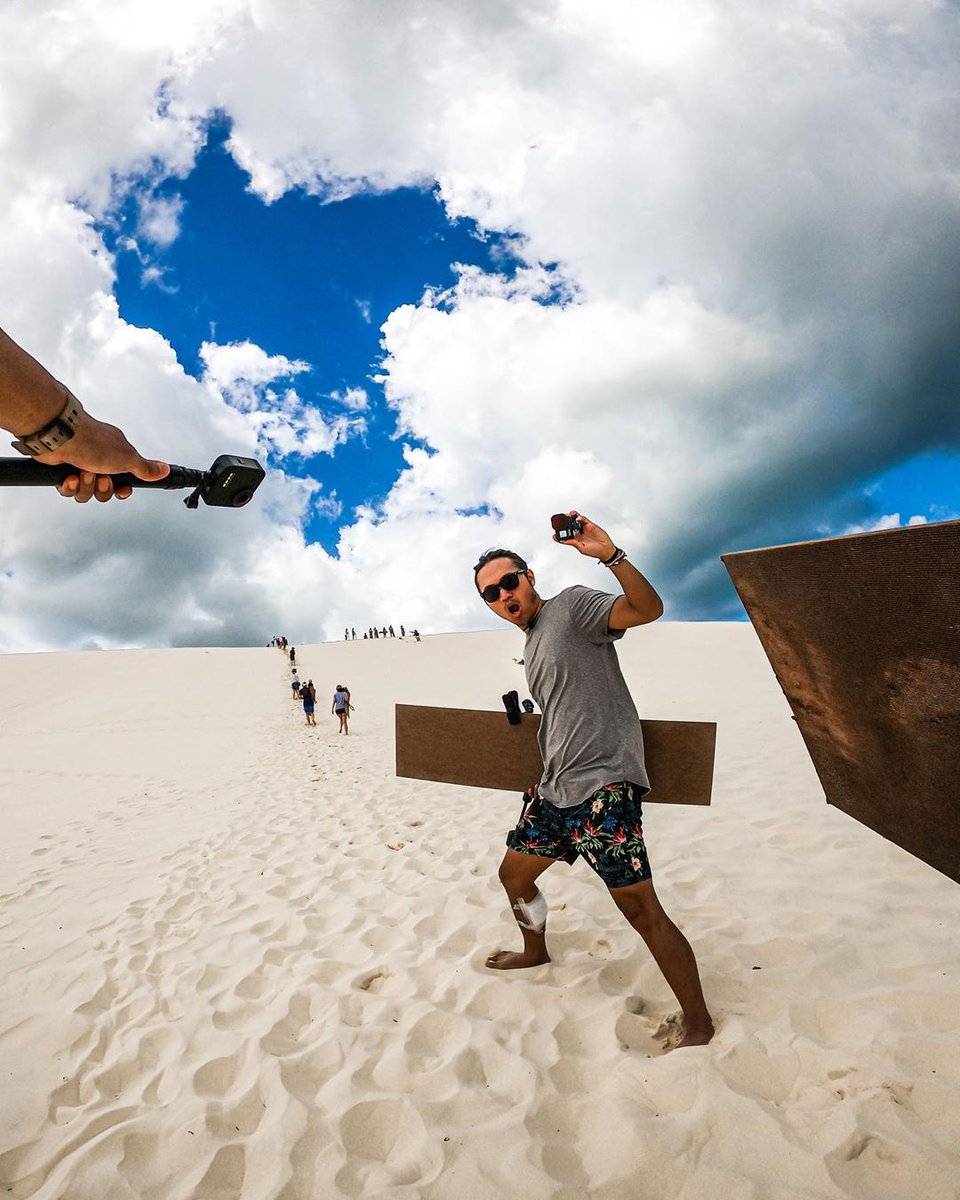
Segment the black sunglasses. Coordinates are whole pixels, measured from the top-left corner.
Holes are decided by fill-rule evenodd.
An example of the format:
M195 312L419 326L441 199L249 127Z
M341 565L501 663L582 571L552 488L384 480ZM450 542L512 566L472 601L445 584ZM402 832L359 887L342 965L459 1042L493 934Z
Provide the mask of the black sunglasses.
M528 574L526 569L513 571L502 576L498 583L490 584L484 587L480 593L483 600L488 603L496 602L500 598L501 590L514 591L519 585L519 576Z

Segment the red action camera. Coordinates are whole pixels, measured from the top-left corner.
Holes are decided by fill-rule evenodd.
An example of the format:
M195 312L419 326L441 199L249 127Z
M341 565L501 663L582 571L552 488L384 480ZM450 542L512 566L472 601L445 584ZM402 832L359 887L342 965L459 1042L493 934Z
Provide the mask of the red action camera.
M559 512L551 517L551 524L558 541L564 541L572 539L575 535L583 532L583 525L578 519Z

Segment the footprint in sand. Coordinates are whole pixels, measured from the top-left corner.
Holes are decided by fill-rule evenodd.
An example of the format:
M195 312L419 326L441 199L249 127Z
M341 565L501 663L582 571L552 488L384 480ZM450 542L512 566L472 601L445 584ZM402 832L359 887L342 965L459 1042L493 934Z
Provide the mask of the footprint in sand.
M635 955L625 959L610 961L600 970L597 977L601 989L608 995L620 995L626 990L636 985L639 968Z
M228 973L226 969L207 964L204 969L196 985L196 990L200 993L211 991L221 986L228 977Z
M390 973L385 969L379 969L357 979L354 986L359 990L363 991L376 993L380 992L384 984L390 978Z
M347 1156L347 1164L338 1172L335 1182L339 1191L349 1196L370 1196L387 1189L429 1183L439 1174L443 1161L442 1149L430 1142L422 1119L411 1101L405 1098L362 1101L347 1109L340 1121L340 1140Z
M228 1142L239 1136L246 1138L254 1134L262 1121L266 1108L265 1097L258 1084L254 1083L236 1103L230 1104L220 1101L212 1101L207 1107L205 1122L207 1130L215 1137Z
M469 1044L471 1027L469 1022L457 1014L435 1010L425 1014L413 1025L406 1037L404 1049L409 1067L412 1072L421 1074L435 1069L450 1061Z
M658 1024L654 1024L653 1020L643 1015L645 1008L644 1002L638 997L632 997L627 1002L626 1009L617 1020L614 1031L622 1050L642 1054L648 1057L659 1056L676 1047L683 1038L683 1027L682 1016L679 1012L669 1015ZM639 1010L630 1006L639 1004Z
M234 1084L239 1072L242 1057L239 1052L228 1056L212 1059L196 1070L193 1077L194 1090L199 1096L219 1098L226 1094Z
M717 1057L717 1067L733 1091L745 1096L778 1104L787 1101L800 1075L800 1057L792 1049L782 1054L773 1054L756 1038L748 1035L738 1042L726 1053Z
M291 998L286 1016L276 1023L273 1027L260 1041L261 1048L267 1053L280 1057L303 1049L301 1038L304 1031L312 1022L310 1007L310 996L305 992L297 992Z
M306 1105L315 1106L320 1089L337 1075L343 1067L345 1056L343 1048L334 1040L328 1039L320 1042L306 1051L280 1061L280 1077L285 1090Z
M245 1174L245 1152L242 1145L233 1144L221 1147L214 1156L203 1178L197 1186L196 1196L223 1197L239 1197L242 1193Z

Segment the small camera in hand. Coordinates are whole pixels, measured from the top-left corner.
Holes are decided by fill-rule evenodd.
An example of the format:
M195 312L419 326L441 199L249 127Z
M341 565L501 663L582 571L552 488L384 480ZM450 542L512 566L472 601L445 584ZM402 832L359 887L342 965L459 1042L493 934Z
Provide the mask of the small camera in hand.
M551 524L557 540L562 542L572 539L575 535L583 532L583 526L580 520L563 513L558 513L551 516Z

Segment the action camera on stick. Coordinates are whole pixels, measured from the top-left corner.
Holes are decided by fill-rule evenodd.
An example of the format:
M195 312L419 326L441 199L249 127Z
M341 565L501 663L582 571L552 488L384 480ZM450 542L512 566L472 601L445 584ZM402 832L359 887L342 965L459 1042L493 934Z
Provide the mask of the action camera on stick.
M171 464L168 476L158 481L144 481L129 472L111 475L115 490L124 487L168 490L192 487L195 491L183 501L188 508L197 508L201 498L207 506L238 508L247 505L266 473L257 460L231 455L220 455L206 472ZM59 486L68 477L81 474L81 469L69 464L47 465L20 458L0 458L0 486Z
M231 455L221 455L215 461L209 471L205 473L206 478L198 487L199 496L208 506L241 508L248 503L265 475L264 469L255 460Z

